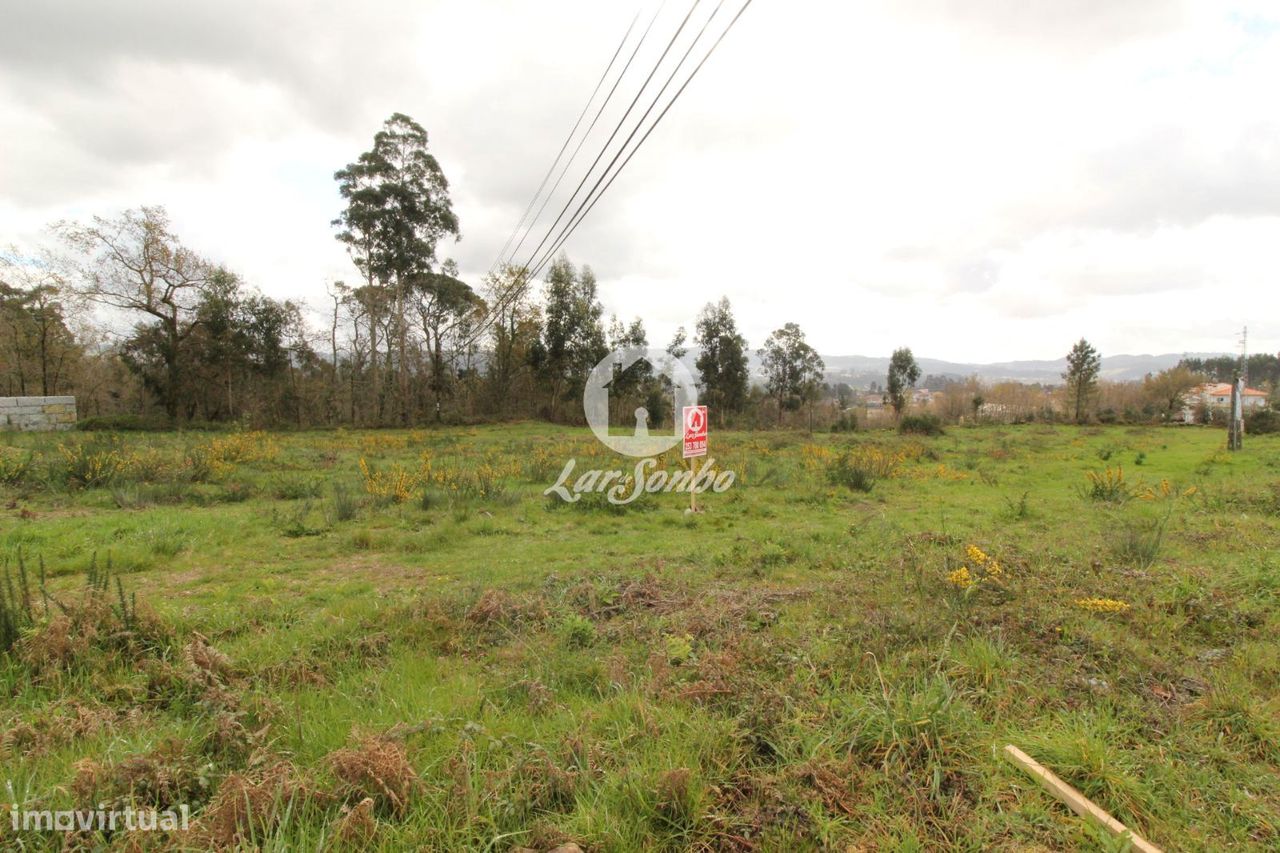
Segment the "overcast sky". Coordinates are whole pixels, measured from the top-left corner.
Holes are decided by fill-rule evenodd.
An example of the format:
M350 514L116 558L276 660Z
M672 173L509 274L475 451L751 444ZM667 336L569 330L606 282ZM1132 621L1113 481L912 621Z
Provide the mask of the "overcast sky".
M973 361L1058 357L1083 334L1106 354L1230 350L1247 322L1253 351L1280 350L1280 3L1173 0L894 0L887 2L756 0L566 248L572 260L595 267L607 313L642 317L658 345L708 301L728 294L752 347L783 322L796 321L822 353L881 355L902 344L924 356ZM167 0L0 0L0 245L35 246L48 222L162 203L185 241L269 294L324 306L325 282L356 276L329 223L341 207L331 174L367 148L383 119L399 110L422 122L450 182L463 240L441 248L475 285L493 263L638 8L645 24L652 3L371 0L361 3L248 0L190 3ZM691 0L668 0L650 39L669 39ZM630 99L641 82L637 76L618 89ZM582 168L605 139L584 146Z

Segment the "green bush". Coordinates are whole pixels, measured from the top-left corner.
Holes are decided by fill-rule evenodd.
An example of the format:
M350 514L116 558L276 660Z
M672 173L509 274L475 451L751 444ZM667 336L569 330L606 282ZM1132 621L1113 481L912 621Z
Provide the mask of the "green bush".
M844 413L831 425L831 432L836 433L856 432L858 428L856 416L851 413Z
M597 635L595 625L587 618L577 613L566 615L561 621L558 632L563 643L570 648L586 648L596 643Z
M290 500L311 499L320 497L322 490L322 480L313 477L280 475L273 479L271 486L272 496L280 500Z
M16 448L6 447L0 447L0 485L17 486L27 479L33 470L34 452L30 451L24 452Z
M161 431L170 429L171 425L165 419L132 414L94 416L80 419L76 425L76 429L84 431L104 431L108 432L127 431Z
M103 487L110 485L127 467L127 459L118 438L107 436L90 439L70 444L58 446L59 458L50 466L50 475L56 481L72 489Z
M1264 409L1257 411L1249 412L1245 418L1245 433L1256 435L1280 432L1280 413L1272 409Z
M896 464L895 457L874 447L856 447L841 453L827 469L827 482L833 485L841 485L855 492L870 492L878 479L891 474Z
M898 425L898 433L903 434L911 434L931 436L943 435L944 431L940 419L936 416L929 414L909 415L903 416Z
M341 482L335 482L332 487L332 513L336 521L348 521L354 518L358 513L360 504L358 495ZM423 491L423 506L427 509L426 498L428 492Z

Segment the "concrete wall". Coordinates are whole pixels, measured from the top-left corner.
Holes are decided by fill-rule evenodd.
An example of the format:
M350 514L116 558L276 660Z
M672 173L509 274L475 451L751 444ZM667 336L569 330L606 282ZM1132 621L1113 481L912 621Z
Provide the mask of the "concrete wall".
M64 430L74 428L77 417L75 396L49 396L47 397L0 397L0 429L32 431Z

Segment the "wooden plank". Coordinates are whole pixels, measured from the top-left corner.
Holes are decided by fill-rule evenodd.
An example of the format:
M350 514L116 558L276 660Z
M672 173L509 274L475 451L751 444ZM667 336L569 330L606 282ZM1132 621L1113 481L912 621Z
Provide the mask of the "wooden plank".
M1080 816L1093 820L1118 836L1128 838L1134 850L1144 853L1163 853L1159 848L1146 841L1050 771L1013 745L1005 745L1004 751L1009 759L1038 781L1054 796Z

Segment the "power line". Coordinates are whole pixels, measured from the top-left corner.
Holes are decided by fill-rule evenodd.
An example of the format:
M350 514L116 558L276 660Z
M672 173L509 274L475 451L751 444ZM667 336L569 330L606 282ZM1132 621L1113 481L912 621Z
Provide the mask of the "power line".
M550 248L532 268L540 271L546 264L580 221L585 218L586 214L621 171L643 142L643 138L629 154L621 166L611 176L610 171L626 150L631 141L643 126L645 121L661 99L663 94L674 79L724 4L724 0L720 0L717 5L674 67L646 110L614 156L564 227L553 241ZM595 193L605 183L605 188L598 194ZM703 61L711 54L709 50ZM651 126L645 137L653 130ZM661 116L654 123L660 120Z
M580 126L597 94L607 78L632 32L640 14L638 9L635 15L610 59L608 64L594 88L580 115L565 140L530 201L524 212L516 224L494 263L490 268L489 273L492 274L494 270L503 260L524 223L532 211L547 183ZM583 137L583 142L589 134L600 114L599 110ZM566 171L577 151L581 148L582 142L580 140L578 148L565 164ZM601 112L608 102L609 98L607 96L601 107ZM530 230L536 221L536 217L529 224ZM643 35L636 49L644 40ZM554 187L548 197L554 193ZM625 74L626 68L624 67L622 74ZM613 88L617 87L616 81ZM618 75L620 81L622 75ZM631 58L634 58L634 51ZM611 97L613 89L610 93Z
M601 104L591 122L564 166L551 189L544 198L541 205L518 242L508 255L504 249L505 263L510 263L533 230L569 169L573 161L577 156L626 74L665 6L665 0L659 5L645 30L636 44L605 99ZM499 264L504 261L500 255Z
M539 256L544 246L573 204L576 198L628 118L679 36L684 29L701 0L695 0L689 10L642 85L595 159L547 232L531 254L529 260L524 266L528 268L532 261Z
M585 208L579 207L580 213L575 213L567 227L553 243L551 248L531 271L530 278L535 278L546 264L569 238L579 225L609 188L631 159L662 120L706 62L718 47L724 38L737 22L753 0L746 0L742 6L696 66L660 113L623 162ZM689 51L701 37L702 33L710 23L723 4L723 0L716 8L690 46ZM667 82L669 84L683 63L684 57L673 71ZM667 84L664 84L650 109L656 104ZM627 147L625 141L618 154ZM636 129L643 123L644 117L642 117ZM690 52L686 51L685 58ZM634 137L635 130L631 133ZM595 192L594 186L591 193ZM615 155L615 162L618 157ZM606 175L609 170L606 168ZM591 192L587 196L590 198ZM599 180L596 185L599 186Z

